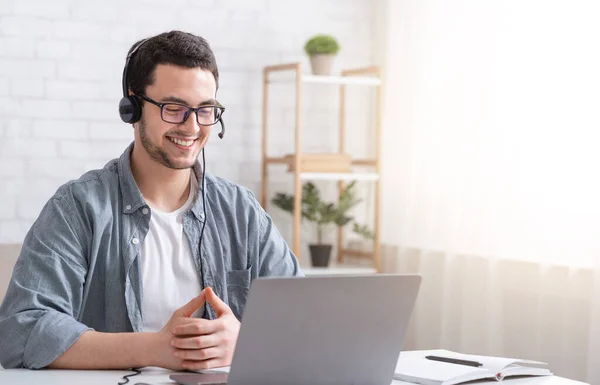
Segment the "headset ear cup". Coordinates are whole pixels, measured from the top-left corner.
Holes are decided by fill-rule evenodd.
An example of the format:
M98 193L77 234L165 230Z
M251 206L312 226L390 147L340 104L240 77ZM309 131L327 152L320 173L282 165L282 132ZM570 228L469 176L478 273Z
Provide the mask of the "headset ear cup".
M119 113L121 118L123 122L132 124L138 121L141 117L141 113L142 107L139 98L135 95L131 96L122 98L119 103Z
M142 103L141 99L137 96L133 95L128 98L131 100L133 107L134 114L132 119L134 120L130 123L135 123L141 119L142 111Z

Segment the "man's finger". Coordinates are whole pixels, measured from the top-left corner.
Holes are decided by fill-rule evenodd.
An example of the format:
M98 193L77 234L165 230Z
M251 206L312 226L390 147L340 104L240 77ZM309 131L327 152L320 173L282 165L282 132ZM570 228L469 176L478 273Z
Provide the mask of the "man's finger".
M201 361L186 360L182 362L183 369L190 370L203 370L207 369L223 367L224 366L222 360L217 358L218 359L212 359Z
M216 313L218 317L225 313L230 313L231 311L228 305L219 298L214 292L210 286L204 291L206 294L206 301L212 306Z
M202 291L199 295L195 297L186 304L177 310L173 313L178 316L185 317L189 317L206 302L206 298L205 291Z
M187 350L177 349L173 352L174 356L187 361L202 361L214 359L219 358L222 350L217 347L210 347L212 348L201 349L197 349Z
M219 338L214 334L205 335L189 337L181 336L183 337L174 337L171 341L171 345L176 348L181 349L202 349L217 346L219 342Z
M179 337L184 336L190 336L207 335L215 333L220 329L220 322L216 320L211 320L191 318L190 322L177 326L172 330L172 334Z

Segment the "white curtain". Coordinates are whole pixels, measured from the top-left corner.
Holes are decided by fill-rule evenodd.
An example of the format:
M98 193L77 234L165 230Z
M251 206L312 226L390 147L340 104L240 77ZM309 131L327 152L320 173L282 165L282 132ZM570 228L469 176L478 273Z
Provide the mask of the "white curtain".
M385 271L418 271L425 277L406 346L413 349L442 347L469 352L546 360L556 374L600 384L600 182L598 170L600 159L600 5L597 1L391 0L382 2L380 13L386 27L382 34L382 60L385 67L383 165L383 263Z

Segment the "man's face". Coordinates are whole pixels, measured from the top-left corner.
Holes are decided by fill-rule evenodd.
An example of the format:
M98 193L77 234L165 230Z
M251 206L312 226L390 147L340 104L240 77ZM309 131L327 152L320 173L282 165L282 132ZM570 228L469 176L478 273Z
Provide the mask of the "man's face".
M144 100L142 116L136 130L136 145L141 144L152 160L166 167L173 169L183 169L192 167L208 139L212 126L202 126L198 124L196 114L192 111L184 123L178 124L165 122L161 117L161 108ZM188 68L171 65L157 65L154 74L155 82L146 89L145 96L160 103L177 103L192 107L197 107L208 104L215 105L216 84L213 74L209 71L198 68Z

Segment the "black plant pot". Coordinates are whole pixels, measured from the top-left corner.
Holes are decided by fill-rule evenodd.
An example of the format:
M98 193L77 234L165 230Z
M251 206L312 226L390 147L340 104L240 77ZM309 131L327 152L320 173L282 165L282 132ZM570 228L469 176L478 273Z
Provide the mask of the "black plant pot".
M316 245L309 245L310 254L311 256L312 266L317 267L328 267L331 253L332 245L324 245L318 244Z

